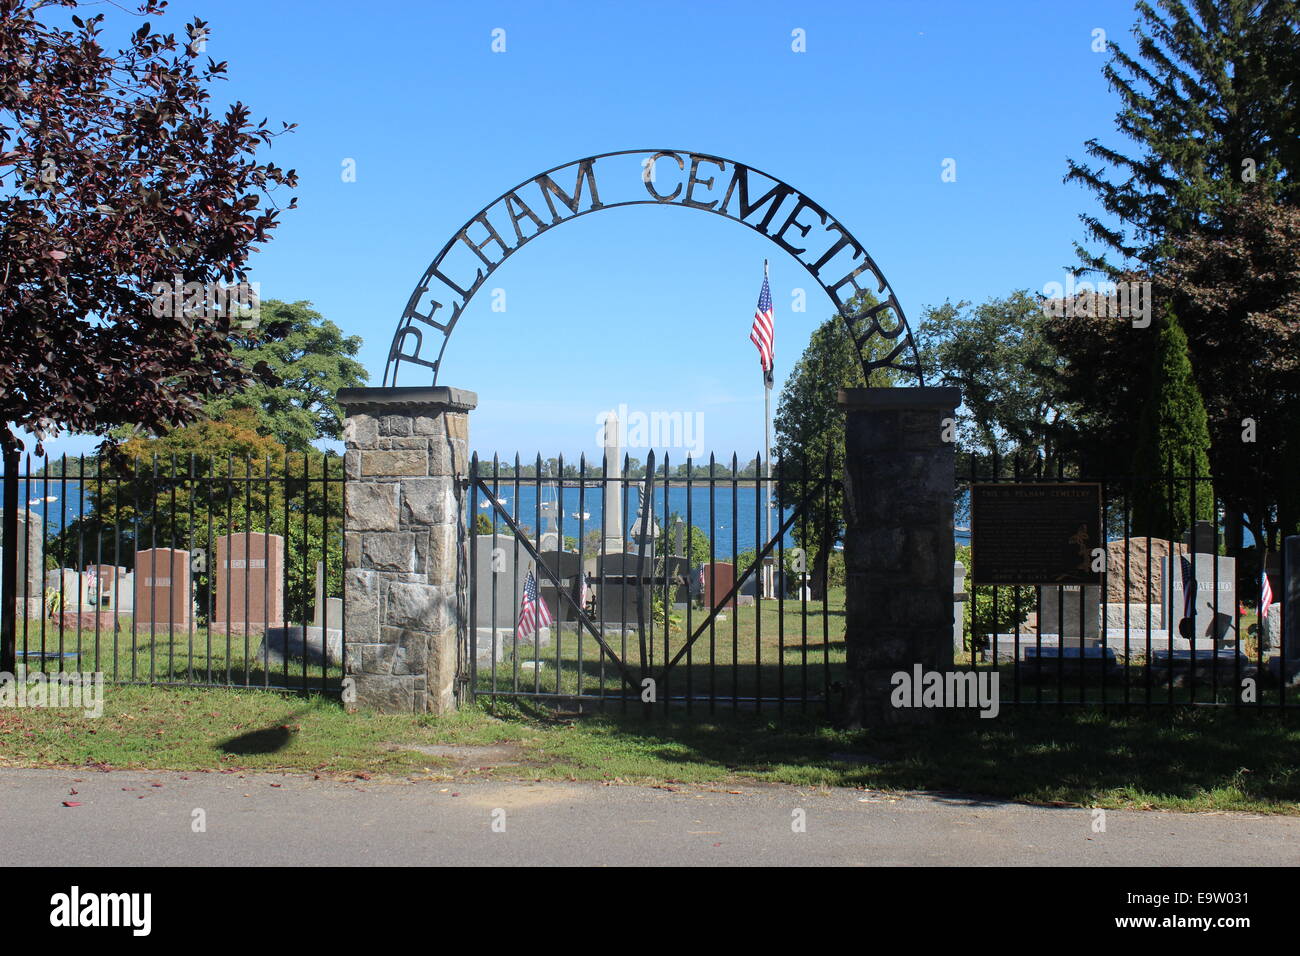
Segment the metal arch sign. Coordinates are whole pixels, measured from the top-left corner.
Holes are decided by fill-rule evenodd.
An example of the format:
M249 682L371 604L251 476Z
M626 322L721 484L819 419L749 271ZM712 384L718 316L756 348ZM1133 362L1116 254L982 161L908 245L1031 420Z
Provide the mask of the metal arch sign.
M542 172L502 194L473 216L439 251L411 294L392 341L383 383L395 386L401 365L411 364L431 369L435 385L449 338L469 302L497 267L524 245L558 225L598 211L633 205L675 205L730 218L764 235L796 259L828 295L846 324L866 374L878 368L890 368L922 378L916 348L902 309L882 272L860 243L821 206L778 178L746 165L712 155L683 150L622 150L581 159ZM879 304L855 316L848 303L861 290L875 293ZM435 354L424 341L430 335L441 335Z

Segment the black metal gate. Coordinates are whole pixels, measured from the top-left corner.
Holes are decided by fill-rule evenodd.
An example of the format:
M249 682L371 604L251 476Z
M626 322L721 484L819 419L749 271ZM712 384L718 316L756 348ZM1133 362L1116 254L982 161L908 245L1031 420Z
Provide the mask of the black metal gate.
M314 452L271 457L123 456L118 459L67 457L7 462L3 546L6 569L0 602L3 613L6 664L30 673L99 673L109 683L237 686L338 692L344 668L342 597L342 573L343 467L339 456Z
M729 468L696 465L689 459L674 472L666 458L658 468L652 451L643 469L631 460L565 467L562 457L530 466L472 463L467 504L470 531L468 621L461 652L461 692L492 699L526 698L586 709L643 707L649 712L829 710L843 671L843 560L835 549L839 535L837 485L828 461L817 469L776 466L768 475L759 455L742 470L734 455ZM765 518L769 491L774 502L769 532ZM628 523L632 496L638 511Z
M1231 515L1243 513L1243 503L1226 501L1216 493L1209 475L1198 474L1194 455L1149 474L1096 475L1075 463L1039 454L1005 457L968 455L957 487L958 519L969 518L971 489L981 484L1096 484L1100 498L1095 583L1074 586L968 584L959 596L954 641L956 667L998 675L1003 705L1158 709L1209 706L1278 713L1295 709L1297 665L1289 645L1281 528L1274 524L1261 487L1258 499L1244 508L1256 521L1232 532ZM980 544L968 538L957 550L968 566ZM1180 500L1186 513L1175 518L1174 502Z

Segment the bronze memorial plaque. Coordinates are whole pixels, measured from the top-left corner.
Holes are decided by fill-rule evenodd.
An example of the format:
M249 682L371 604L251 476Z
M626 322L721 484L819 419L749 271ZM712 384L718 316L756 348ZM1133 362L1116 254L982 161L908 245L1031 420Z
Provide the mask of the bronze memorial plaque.
M977 584L1034 585L1100 584L1102 573L1094 570L1094 549L1106 547L1101 538L1101 486L1097 483L975 483L971 491L972 579Z

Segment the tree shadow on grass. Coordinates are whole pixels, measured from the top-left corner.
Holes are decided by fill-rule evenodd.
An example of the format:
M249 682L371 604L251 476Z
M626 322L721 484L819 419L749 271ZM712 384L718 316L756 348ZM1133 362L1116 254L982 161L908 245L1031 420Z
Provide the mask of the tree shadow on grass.
M1090 804L1106 796L1141 806L1148 801L1187 801L1189 806L1214 803L1294 810L1300 802L1300 722L1294 714L1198 711L1131 715L1068 707L1058 712L1024 709L987 720L972 714L947 714L930 726L853 731L836 730L817 720L788 716L783 722L745 713L688 720L609 715L581 719L603 722L614 739L672 765L709 763L741 775L882 789L922 790L959 802L988 798L1039 803Z
M304 708L283 719L283 723L273 726L247 732L227 740L218 745L218 749L227 754L242 756L264 755L278 752L286 747L293 738L295 731L293 727L295 720L307 713L308 709Z

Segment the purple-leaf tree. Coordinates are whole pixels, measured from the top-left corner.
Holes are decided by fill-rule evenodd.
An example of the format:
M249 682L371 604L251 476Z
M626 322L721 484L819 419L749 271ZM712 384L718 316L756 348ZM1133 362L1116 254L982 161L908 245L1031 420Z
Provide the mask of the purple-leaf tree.
M249 322L221 295L247 282L247 259L276 225L279 211L270 198L276 187L295 187L296 173L256 159L258 149L292 126L274 132L239 102L214 114L209 89L227 70L207 55L208 25L196 18L181 36L159 34L144 20L115 53L103 46L104 15L78 16L76 0L0 0L0 447L11 457L21 448L18 428L42 438L59 429L100 435L123 423L156 430L193 420L208 397L240 388L249 374L233 355L240 324ZM166 0L144 0L138 17L162 15Z

